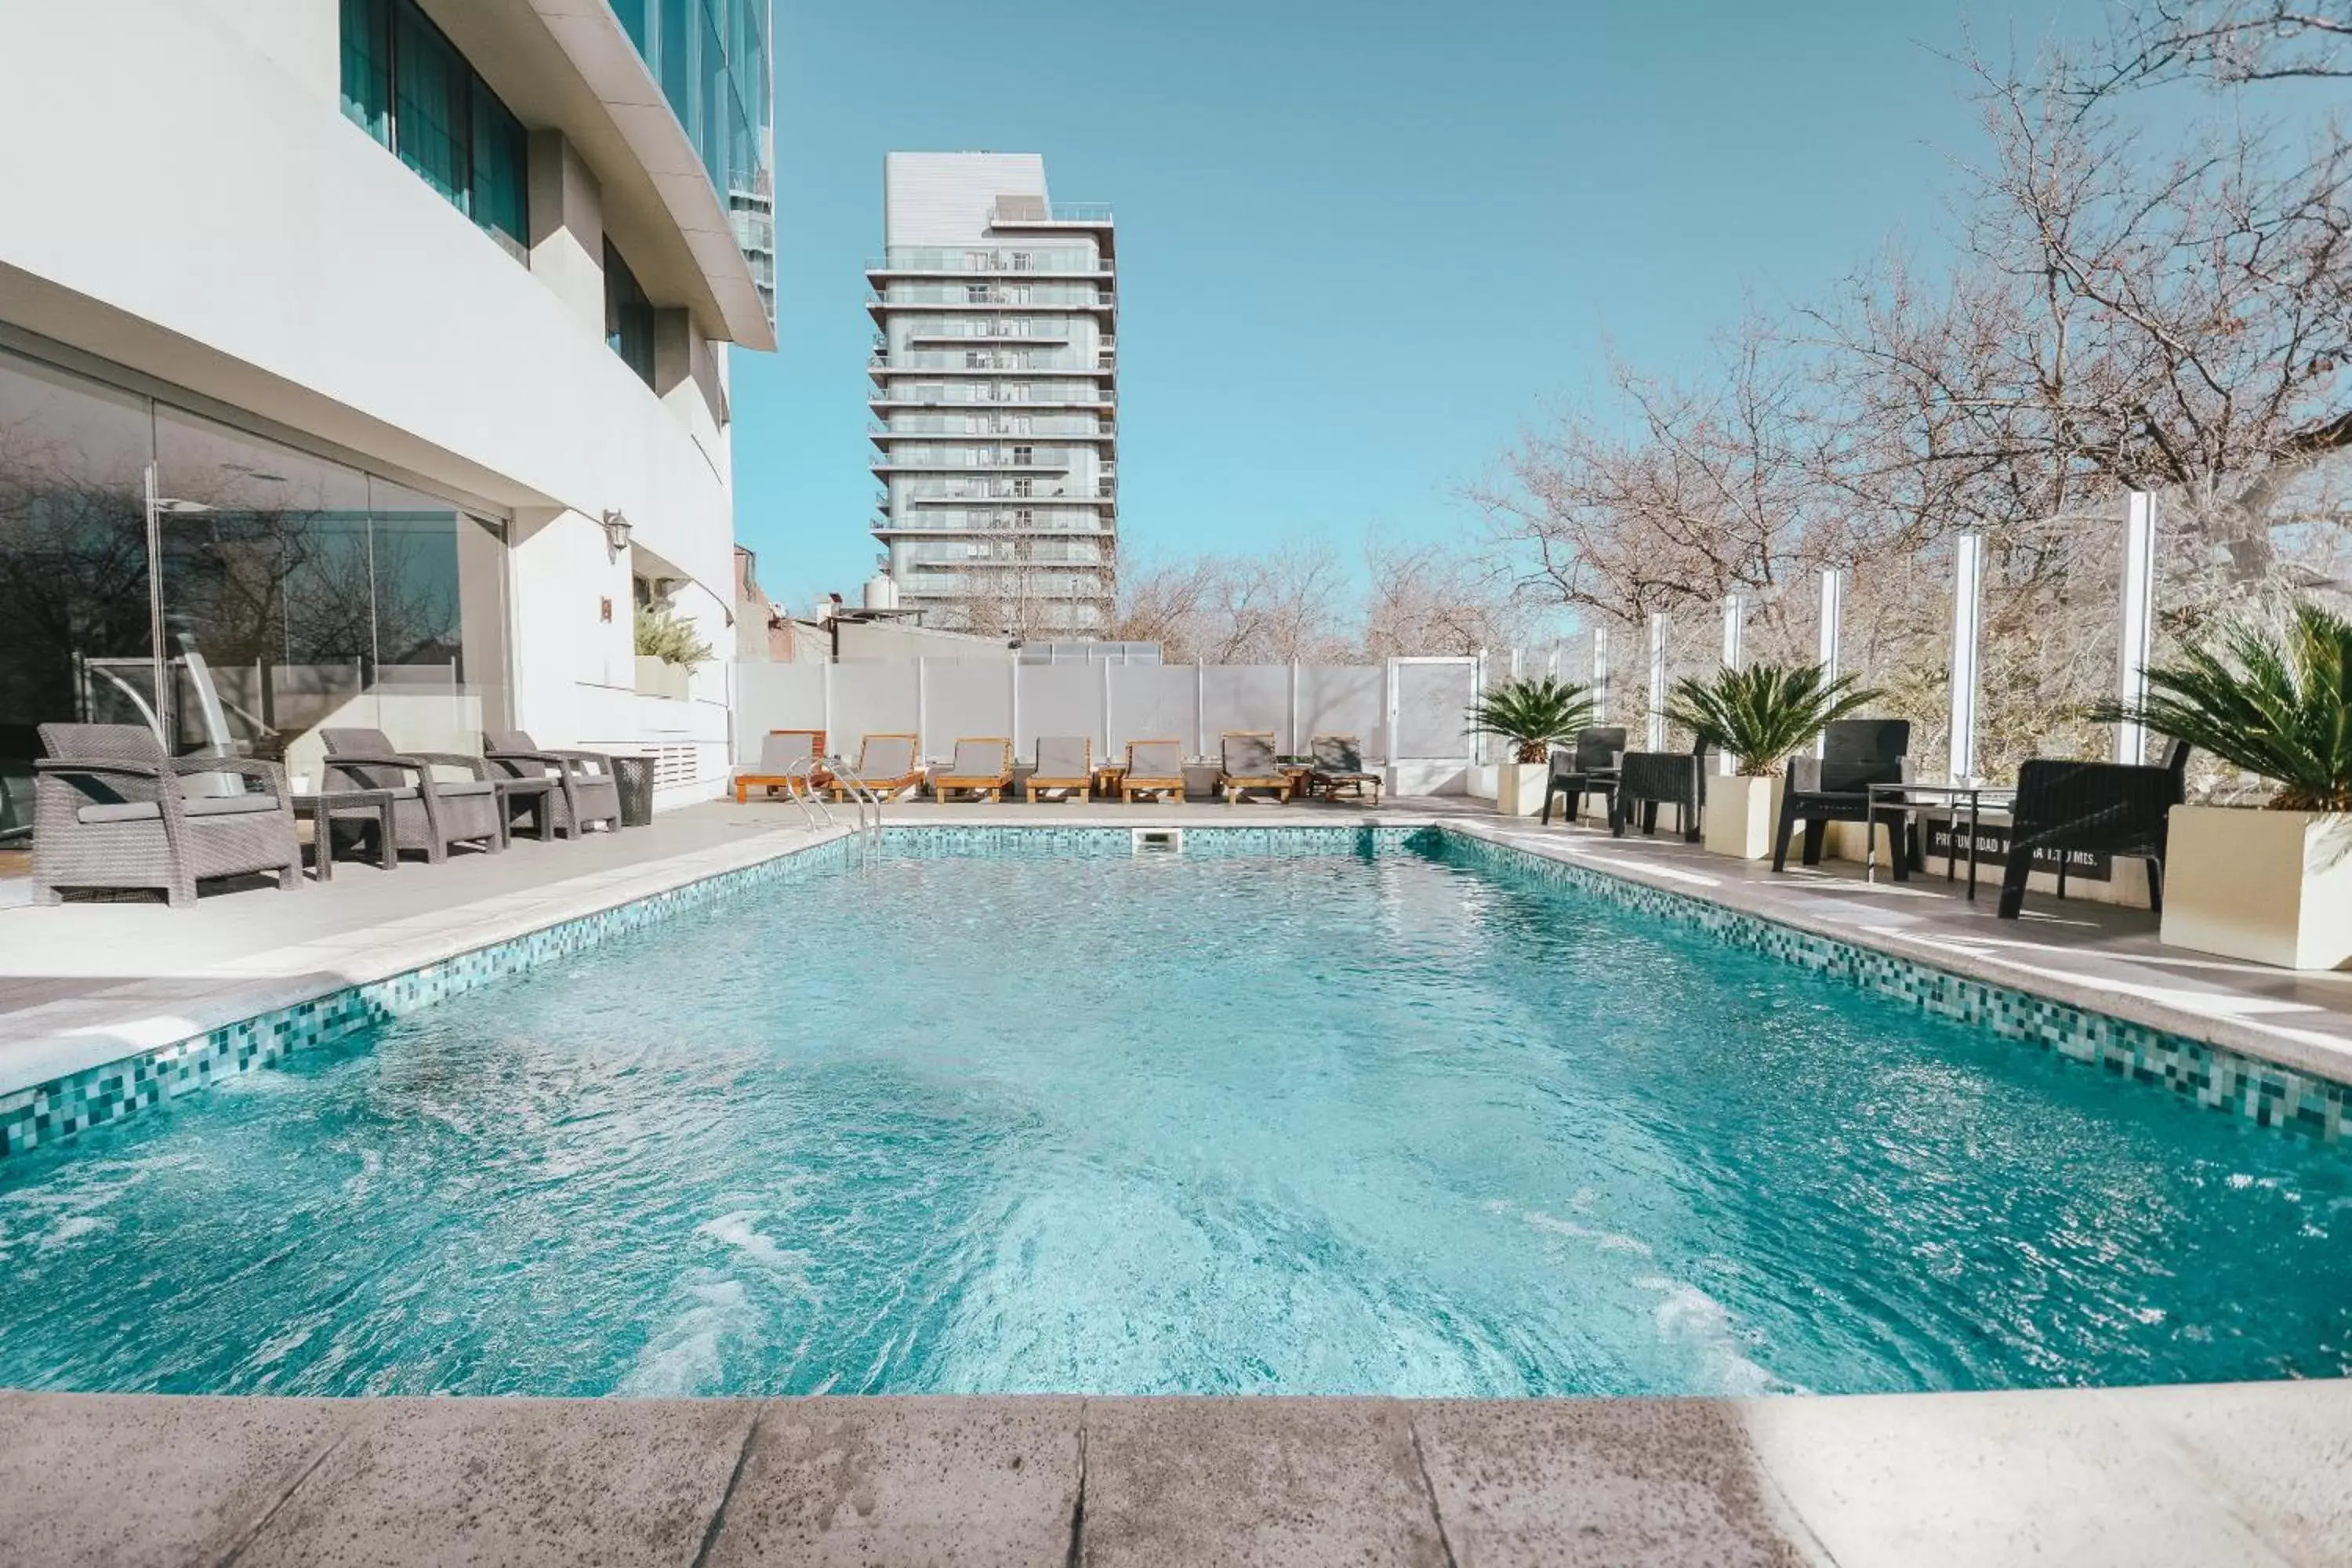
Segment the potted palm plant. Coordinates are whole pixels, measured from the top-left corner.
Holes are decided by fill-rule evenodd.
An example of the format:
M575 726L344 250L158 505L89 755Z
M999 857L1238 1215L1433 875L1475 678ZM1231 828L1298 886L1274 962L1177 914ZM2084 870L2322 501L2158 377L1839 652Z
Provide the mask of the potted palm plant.
M2232 626L2214 647L2187 648L2178 662L2147 671L2148 696L2139 704L2105 703L2092 714L2102 721L2135 721L2266 780L2273 788L2262 809L2226 805L2175 805L2168 824L2160 941L2168 944L2300 970L2352 968L2352 620L2308 603L2298 607L2283 636L2246 622Z
M1588 689L1576 683L1540 678L1507 681L1490 689L1468 710L1468 721L1476 732L1498 736L1511 743L1514 759L1497 767L1497 812L1506 816L1532 816L1540 813L1549 772L1550 748L1571 744L1579 732L1591 724L1596 709Z
M1769 858L1782 795L1786 759L1815 739L1831 721L1848 716L1880 697L1878 691L1856 689L1853 675L1830 678L1822 664L1786 666L1765 663L1737 669L1727 668L1706 679L1686 678L1676 684L1669 698L1667 719L1734 759L1736 776L1710 784L1703 816L1703 840L1708 851L1752 860Z

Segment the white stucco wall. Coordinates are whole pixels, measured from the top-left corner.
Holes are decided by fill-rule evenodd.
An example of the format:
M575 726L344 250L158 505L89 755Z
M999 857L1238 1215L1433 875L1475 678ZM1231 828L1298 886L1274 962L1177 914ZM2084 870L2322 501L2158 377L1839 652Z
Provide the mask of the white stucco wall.
M705 729L723 757L726 719L724 664L705 674L690 704L638 698L630 686L628 558L612 559L594 519L610 509L626 512L639 542L693 580L683 598L722 649L732 586L732 520L726 438L691 383L659 398L607 349L596 326L339 111L334 0L78 0L71 5L6 0L0 25L0 319L295 429L373 464L512 513L511 616L519 721L548 743L696 741Z

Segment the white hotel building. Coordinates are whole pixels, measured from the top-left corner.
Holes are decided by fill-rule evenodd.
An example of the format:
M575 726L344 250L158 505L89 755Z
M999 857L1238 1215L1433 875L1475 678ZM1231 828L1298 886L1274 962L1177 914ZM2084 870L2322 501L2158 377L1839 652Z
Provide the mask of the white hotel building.
M36 724L57 721L150 723L177 753L223 746L314 773L321 725L378 726L407 748L477 751L483 729L524 727L540 742L655 754L664 805L716 794L726 773L734 567L727 345L773 348L768 0L0 0L0 838L22 835ZM685 684L637 668L632 606L663 599L720 654Z
M1034 154L892 153L886 161L886 254L867 268L877 338L869 362L879 514L873 526L904 605L924 610L927 625L1040 638L1096 636L1108 624L1115 595L1118 519L1117 321L1114 228L1108 208L1053 205L1042 158Z

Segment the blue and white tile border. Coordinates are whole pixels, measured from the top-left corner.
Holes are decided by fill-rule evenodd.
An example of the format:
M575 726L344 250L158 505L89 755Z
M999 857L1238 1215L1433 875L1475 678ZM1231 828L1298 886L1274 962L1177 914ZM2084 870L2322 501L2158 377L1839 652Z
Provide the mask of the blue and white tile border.
M1951 1019L2237 1113L2258 1124L2332 1141L2343 1135L2352 1088L2180 1036L1833 938L1438 824L1185 827L1186 855L1249 857L1432 850L1457 862L1548 879ZM858 852L854 839L835 838L364 984L353 985L43 1084L0 1095L0 1158L23 1153L326 1043L749 889L800 879L852 864ZM1015 852L1047 857L1118 858L1135 852L1130 827L1071 825L890 827L884 837L890 854L927 858Z

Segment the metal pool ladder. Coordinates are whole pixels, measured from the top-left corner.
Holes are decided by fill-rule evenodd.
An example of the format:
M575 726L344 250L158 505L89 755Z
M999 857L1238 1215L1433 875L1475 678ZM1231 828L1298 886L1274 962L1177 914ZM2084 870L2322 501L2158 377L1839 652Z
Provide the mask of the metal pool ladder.
M845 792L856 805L861 859L868 861L879 857L883 826L883 801L862 777L841 758L827 758L825 767L845 788Z

